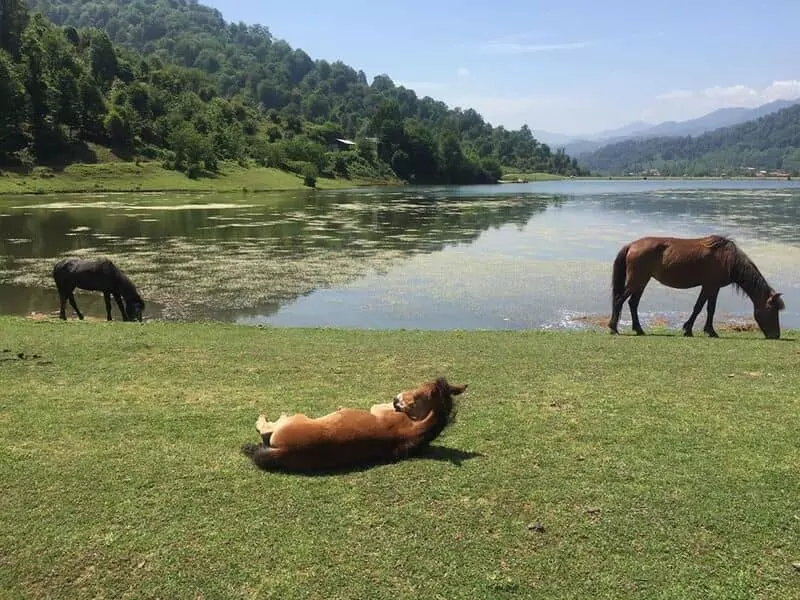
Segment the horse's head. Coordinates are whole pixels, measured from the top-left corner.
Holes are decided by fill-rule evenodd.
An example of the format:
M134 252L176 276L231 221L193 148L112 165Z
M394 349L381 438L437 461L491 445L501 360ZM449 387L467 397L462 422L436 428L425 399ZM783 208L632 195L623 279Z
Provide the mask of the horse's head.
M435 381L426 383L415 389L398 393L393 400L393 405L396 411L404 413L413 420L423 420L431 411L442 412L448 415L452 409L452 396L459 395L466 390L467 385L450 385L444 378L440 378Z
M759 327L767 339L779 339L780 335L779 312L786 307L780 293L771 291L769 295L762 306L757 306L754 310L754 317Z
M141 322L144 308L145 308L145 302L140 298L136 299L126 299L126 306L127 320L132 321L137 321Z

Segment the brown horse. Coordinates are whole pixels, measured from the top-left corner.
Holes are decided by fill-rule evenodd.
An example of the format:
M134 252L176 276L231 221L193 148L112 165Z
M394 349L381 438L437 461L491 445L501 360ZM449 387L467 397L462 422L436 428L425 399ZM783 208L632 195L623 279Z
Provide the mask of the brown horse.
M266 470L309 472L348 468L400 459L419 451L439 435L452 420L454 406L453 397L464 392L467 385L451 385L443 377L414 389L397 394L392 403L375 405L369 411L345 408L319 418L310 418L303 414L283 415L275 422L269 422L263 414L256 422L256 428L261 435L262 444L245 444L241 450L259 467Z
M632 328L639 335L644 334L638 316L638 303L651 277L669 287L684 289L701 286L701 290L690 317L683 325L684 335L691 336L694 322L707 301L707 318L704 330L710 337L718 337L713 327L713 319L720 288L732 284L750 298L754 307L754 318L766 338L775 339L780 338L779 311L785 308L781 295L771 288L757 267L733 241L723 236L712 235L702 238L692 239L657 237L644 237L622 247L614 261L612 282L613 288L612 315L608 325L614 335L618 332L617 328L623 303L628 299L632 320Z

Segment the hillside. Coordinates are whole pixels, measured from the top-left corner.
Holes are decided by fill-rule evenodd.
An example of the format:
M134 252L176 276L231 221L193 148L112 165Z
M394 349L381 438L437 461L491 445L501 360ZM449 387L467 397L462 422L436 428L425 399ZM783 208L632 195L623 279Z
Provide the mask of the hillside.
M265 27L226 23L218 11L186 0L137 0L133 2L33 0L31 5L59 25L59 29L40 17L11 19L3 38L2 72L11 83L15 109L0 107L0 121L13 124L20 114L34 115L4 139L0 160L6 163L55 160L85 140L112 145L126 154L162 159L195 172L212 171L219 160L255 160L264 165L332 175L394 175L411 182L463 183L497 181L501 164L521 171L578 174L577 161L538 142L527 127L512 131L490 125L474 110L449 109L445 104L394 84L388 76L377 76L369 83L364 73L339 62L311 59L305 52L271 36ZM48 56L41 64L43 78L31 71L31 55ZM15 53L14 39L32 39ZM25 12L19 0L9 0L19 13ZM355 140L355 144L341 144L337 139Z
M694 137L663 137L639 140L628 140L606 146L581 158L584 165L593 170L609 174L644 173L652 170L664 175L687 175L696 176L729 174L754 175L761 171L782 171L796 175L800 173L800 104L743 124L719 129Z

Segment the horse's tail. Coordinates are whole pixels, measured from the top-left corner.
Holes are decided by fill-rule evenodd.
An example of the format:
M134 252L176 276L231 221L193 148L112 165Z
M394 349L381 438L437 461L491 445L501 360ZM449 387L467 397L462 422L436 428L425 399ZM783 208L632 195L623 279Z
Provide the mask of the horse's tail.
M328 444L316 445L304 448L277 448L262 444L248 443L242 446L242 453L248 456L257 467L263 470L302 473L321 473L353 468L360 465L382 463L392 460L395 442L390 440L365 440L335 447Z
M263 444L258 444L248 443L243 445L241 449L242 453L251 458L252 462L258 467L265 470L279 469L282 465L281 459L285 453L283 450L274 448Z
M627 269L627 254L631 244L627 244L621 248L616 257L613 264L612 285L612 298L613 304L617 302L619 298L623 296L626 283Z

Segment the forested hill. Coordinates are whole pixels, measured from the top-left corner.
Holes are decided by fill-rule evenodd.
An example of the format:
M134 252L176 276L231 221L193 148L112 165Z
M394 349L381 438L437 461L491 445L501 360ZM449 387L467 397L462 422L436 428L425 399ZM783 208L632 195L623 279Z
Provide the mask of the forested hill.
M578 172L577 161L536 141L527 126L515 131L489 125L475 110L449 109L445 104L394 84L388 76L377 76L369 83L364 73L339 62L311 59L305 52L271 36L265 27L226 23L218 11L186 0L87 1L31 0L32 10L42 12L48 19L27 15L22 0L4 0L0 31L0 86L5 86L12 101L0 108L0 161L52 159L83 140L110 144L136 155L144 153L189 171L215 170L217 160L255 160L264 165L293 169L308 168L327 174L354 175L391 172L407 181L457 183L497 180L501 164L519 170L569 174ZM352 150L332 150L338 137L357 141Z
M694 137L664 137L641 140L629 140L609 145L589 154L581 156L581 162L594 171L610 174L644 173L657 171L662 175L753 175L763 170L769 172L779 171L795 175L800 174L800 105L795 105L761 118L731 127L722 128Z

